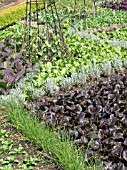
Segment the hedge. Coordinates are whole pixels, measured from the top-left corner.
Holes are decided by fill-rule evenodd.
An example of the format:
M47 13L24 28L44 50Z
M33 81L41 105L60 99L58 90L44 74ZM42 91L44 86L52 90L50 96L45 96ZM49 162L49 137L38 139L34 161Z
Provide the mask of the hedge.
M7 9L5 9L1 11L0 12L0 29L2 29L17 22L18 21L24 19L26 16L26 3L23 3L9 8ZM34 4L32 4L32 12L35 12L36 10L36 5ZM38 6L39 9L43 8L43 4L39 4L39 8Z

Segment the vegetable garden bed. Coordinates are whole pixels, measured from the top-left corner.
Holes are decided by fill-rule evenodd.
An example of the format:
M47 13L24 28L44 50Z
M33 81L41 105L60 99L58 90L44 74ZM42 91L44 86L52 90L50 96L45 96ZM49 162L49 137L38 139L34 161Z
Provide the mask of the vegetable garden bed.
M11 114L9 114L13 123L19 124L20 129L26 133L29 137L40 145L44 150L52 153L54 160L64 168L70 170L74 169L81 170L88 168L103 170L125 170L127 167L127 12L103 8L98 8L94 16L88 13L87 20L78 20L76 15L73 21L73 9L69 6L64 12L60 6L58 11L64 35L65 41L68 51L67 59L63 53L59 53L59 57L55 52L55 47L48 43L41 42L40 51L36 43L36 29L32 28L30 33L32 41L32 54L30 59L25 53L25 48L24 29L24 25L18 24L12 26L7 29L0 32L0 83L1 100L8 104ZM17 102L17 106L20 102L26 110L19 111L26 116L29 122L37 119L37 126L40 134L44 135L44 126L53 130L54 137L47 131L48 135L47 139L49 145L45 145L46 139L28 131L29 127L23 125L25 121L20 115L13 106L13 101ZM38 17L40 23L44 23L44 14L40 12ZM50 145L52 139L54 146L58 145L54 142L59 141L59 148L62 148L61 153L57 148ZM48 22L52 24L52 16L50 12L48 15ZM69 154L72 148L72 155L66 160L64 156ZM60 42L57 36L53 43L58 45ZM39 42L43 36L45 32L40 31ZM52 53L52 59L48 55L49 49ZM34 132L34 121L31 126ZM75 165L72 163L76 157ZM65 147L67 137L67 144L68 148ZM102 165L101 169L97 162ZM19 114L19 121L16 117ZM60 50L59 45L56 50ZM5 106L5 111L8 109ZM36 19L32 21L37 22ZM69 140L72 145L68 143ZM44 145L40 142L43 141ZM51 135L51 139L48 138Z
M36 145L29 140L24 134L18 131L17 131L16 127L11 124L10 121L7 116L1 108L0 115L0 124L1 122L0 129L0 169L2 170L25 169L33 169L37 170L39 169L52 170L61 169L63 168L59 168L52 162L54 161L49 161L50 153L49 155L43 152L40 146Z
M31 112L31 114L37 116L43 124L48 124L57 131L59 130L61 135L65 135L68 133L72 138L76 140L77 145L83 148L85 152L88 147L88 152L86 152L86 162L97 157L104 162L105 167L117 169L122 169L126 167L127 155L126 145L127 140L126 136L127 132L126 116L127 112L126 108L127 104L127 71L113 75L109 75L111 76L107 79L99 79L96 83L90 81L89 86L85 86L80 89L73 89L73 91L66 93L59 94L53 98L48 98L46 97L37 99L29 104ZM97 85L91 85L95 83Z

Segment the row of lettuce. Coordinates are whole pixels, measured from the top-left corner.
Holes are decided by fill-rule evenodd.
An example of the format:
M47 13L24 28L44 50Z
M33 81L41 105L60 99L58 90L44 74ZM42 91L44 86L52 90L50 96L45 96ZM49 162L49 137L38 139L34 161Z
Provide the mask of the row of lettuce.
M21 93L22 96L26 96L22 100L29 100L34 97L49 94L53 94L57 92L62 88L66 89L67 87L70 88L74 85L82 85L87 82L89 78L95 77L99 78L103 74L109 75L114 70L122 70L127 67L127 53L126 49L122 48L121 47L117 48L103 41L98 42L93 40L86 40L76 35L72 35L68 40L69 47L72 53L76 56L68 59L60 59L55 62L49 62L45 63L41 62L32 64L23 54L24 53L18 52L14 53L16 44L9 38L6 38L4 42L1 42L1 48L0 52L1 56L0 63L1 71L0 76L1 74L1 94L9 94L10 90L17 84L15 89L11 90L13 96Z
M99 33L96 35L100 38L97 42L95 39L83 37L73 32L73 35L69 35L72 30L70 26L70 20L65 20L64 26L65 30L65 36L68 47L73 57L63 60L62 58L55 62L43 63L43 55L38 65L38 57L35 61L31 56L30 62L24 55L21 51L22 44L22 40L24 36L24 26L21 24L17 24L7 29L0 32L0 38L1 44L0 53L1 57L0 62L0 66L1 70L0 74L1 78L1 94L8 94L11 88L13 88L17 82L27 74L27 75L17 86L20 90L28 99L37 94L43 95L49 93L54 93L58 91L62 87L68 84L74 85L76 83L79 82L79 84L82 84L80 80L86 82L87 77L91 77L92 73L96 71L96 76L99 77L103 72L110 71L112 66L117 70L122 65L126 68L127 53L126 48L118 47L117 48L112 44L105 42L105 39L115 39L117 42L117 38L122 41L124 35L124 39L126 42L126 28L119 30L115 32L111 31L106 33ZM92 28L95 26L98 27L96 23L101 23L101 26L109 25L115 23L122 23L126 22L126 12L111 11L110 9L99 9L98 12L102 14L96 17L92 17L87 24ZM33 35L35 30L31 30ZM99 22L101 18L103 22ZM82 32L82 28L78 31ZM75 79L79 79L77 82ZM68 18L68 15L65 17ZM36 46L33 48L37 48ZM111 19L114 18L114 20Z
M127 144L126 131L127 127L126 115L127 73L126 75L127 64L127 52L126 48L116 47L103 40L103 38L97 41L93 39L87 39L74 33L71 36L69 32L71 29L68 21L66 24L66 40L69 49L73 57L63 60L62 58L55 62L44 63L43 58L34 60L28 58L20 51L24 32L23 26L19 24L1 33L0 54L0 73L1 89L2 99L7 100L14 99L22 102L28 110L31 109L31 114L39 117L42 124L48 124L60 132L61 136L65 135L69 133L71 138L75 140L77 147L82 147L85 157L86 162L95 161L95 158L99 158L99 161L103 161L105 167L119 170L127 168L127 152L126 148ZM116 33L111 32L112 37L115 34L115 39L122 39L123 34L125 34L126 27L125 29L116 32ZM83 86L92 80L97 80L96 85L90 86ZM112 24L114 20L104 20L106 21L100 26ZM97 34L101 38L103 34L108 37L108 33ZM79 89L69 93L74 87L78 87ZM121 15L126 14L122 12L118 14L123 17L126 23L126 19ZM94 20L99 22L99 18L95 16ZM51 97L51 95L56 95L55 99ZM108 10L107 14L112 11ZM116 12L112 12L113 16ZM63 94L59 93L63 90ZM50 98L46 98L49 94ZM115 19L114 23L117 23Z
M70 20L65 20L64 27L65 25L65 36L68 47L73 57L63 60L62 58L55 62L49 62L45 64L43 62L43 55L38 65L38 58L31 56L30 62L28 60L21 51L22 44L22 40L24 36L24 26L21 24L17 24L1 32L0 33L1 46L0 50L1 58L0 62L1 64L1 93L8 94L10 89L14 87L20 79L29 72L34 72L27 76L31 79L21 80L22 84L20 82L17 88L21 87L20 89L27 98L31 98L31 94L40 94L53 93L59 91L60 87L70 83L74 85L74 82L78 74L79 79L85 81L88 74L93 74L94 76L93 70L97 72L95 76L99 77L101 73L103 67L103 70L112 70L108 68L115 65L115 69L119 68L121 63L126 67L126 63L127 55L126 48L118 47L117 48L112 44L105 42L105 39L114 39L115 36L115 40L123 40L123 35L126 35L126 28L113 32L113 31L105 33L98 33L99 40L97 42L95 39L79 36L76 32L71 35L69 34L72 30L70 26ZM126 12L115 12L108 9L100 9L99 12L106 11L100 15L91 19L89 23L91 23L91 20L93 19L92 25L89 26L94 28L94 23L97 27L97 22L99 23L100 19L104 18L101 23L103 27L104 26L113 23L112 17L117 17L114 19L114 23L126 22ZM35 30L31 30L33 35L34 35ZM105 20L108 16L111 20ZM124 36L125 41L127 36ZM36 72L35 76L32 74ZM107 17L103 17L104 14ZM9 36L10 38L4 38ZM34 64L35 68L32 68ZM82 32L81 28L79 31ZM33 48L37 48L36 46Z
M82 23L84 24L78 24L76 21L77 25L78 29L84 28L82 29L91 28L97 28L103 26L105 26L113 24L118 24L125 23L127 20L127 16L126 12L122 11L113 11L112 9L98 8L97 9L96 14L96 18L92 13L92 15L90 14L86 15L86 19L82 20ZM0 29L4 29L4 28L9 26L10 25L14 24L20 20L24 19L26 16L26 2L19 4L0 11ZM69 15L70 18L73 14L73 11L72 6L71 8L69 4L67 8L67 5L66 8L64 12L64 16ZM59 16L62 20L63 16L63 9L65 6L63 2L61 0L59 5L59 2L57 7L61 9L60 7L62 4L62 10L60 11L59 9ZM35 12L36 10L36 4L33 3L32 6L32 12ZM38 5L38 9L43 9L43 3ZM29 4L28 7L28 11L30 7L30 5ZM78 12L77 10L76 12Z

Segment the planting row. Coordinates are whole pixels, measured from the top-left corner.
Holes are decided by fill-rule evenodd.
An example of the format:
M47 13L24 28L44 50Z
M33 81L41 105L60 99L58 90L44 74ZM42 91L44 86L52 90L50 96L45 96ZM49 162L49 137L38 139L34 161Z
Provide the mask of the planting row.
M127 69L124 73L120 74L112 75L109 79L99 80L96 84L93 82L94 85L89 86L85 86L80 90L74 90L70 93L66 94L60 94L53 98L49 98L45 97L32 101L31 105L29 105L31 109L31 114L38 117L43 125L47 123L62 135L70 134L71 138L75 139L78 147L82 146L84 148L84 152L85 160L89 162L89 160L97 158L101 161L103 161L105 169L114 169L123 170L127 168L127 118L126 116L127 112L126 108L127 96Z
M103 42L107 42L106 43L114 45L116 47L126 48L125 49L127 48L127 41L123 40L127 38L125 36L125 38L120 40L118 39L119 40L115 39L118 37L114 36L113 38L113 32L107 32L107 35L105 32L101 33L96 33L98 32L94 33L98 35L94 35L94 34L90 32L90 33L87 31L75 31L75 35L76 34L83 38L87 40L91 39L100 42L98 43L105 41ZM110 39L112 40L108 39L108 35L112 34L110 35L112 35L112 39ZM101 41L102 39L103 41Z
M0 29L4 29L6 27L15 23L20 20L25 18L26 16L26 3L21 3L23 4L19 4L15 6L9 7L9 10L8 8L0 11ZM36 6L34 3L32 6L32 12L35 12L36 10ZM44 8L43 7L43 4L39 4L38 7L40 9Z
M104 39L115 40L113 39L118 40L127 41L127 27L124 28L120 30L112 31L107 32L97 33L97 36L101 38L102 39Z
M7 135L9 134L4 130L0 129L0 142L1 148L0 152L1 156L0 161L0 168L1 170L5 170L22 169L34 169L36 165L37 165L39 161L40 163L40 159L35 157L32 152L26 153L27 149L22 147L23 143L22 141L22 145L18 143L17 144L16 142L17 146L15 146L14 141L11 139L10 138L11 135ZM31 147L29 143L27 147ZM29 156L29 154L32 154L32 156ZM37 155L38 157L37 153L33 153ZM11 132L13 133L12 130ZM19 146L17 145L19 144ZM24 161L23 159L24 157ZM21 139L21 136L20 137Z
M88 28L98 28L104 26L108 26L114 24L119 24L126 23L127 21L127 13L122 11L118 12L120 11L114 11L111 9L105 9L105 8L103 9L101 8L97 10L97 12L96 16L92 16L86 19L88 20L84 21L83 22L83 28L84 30ZM80 30L80 25L78 25L77 26Z
M63 27L64 23L68 24L72 27L74 27L79 30L85 30L88 28L98 28L104 26L108 26L114 24L119 24L126 23L127 21L127 13L122 11L114 11L111 9L101 8L97 8L96 13L96 17L93 13L93 12L89 14L88 12L84 13L83 11L76 10L76 13L74 13L74 9L73 8L69 6L70 7L63 8L58 11L59 18ZM53 18L51 12L50 12L46 15L46 17L44 13L39 13L39 24L44 23L46 22L45 19L47 19L47 24L48 23L52 24ZM57 16L58 15L54 14L55 19L57 20ZM36 16L34 17L33 15L33 20L36 21ZM84 14L85 16L85 18L84 19Z
M78 72L71 73L69 77L60 77L58 82L57 80L57 76L56 78L48 78L44 81L43 79L43 86L40 87L36 85L35 87L35 81L36 83L35 77L36 75L32 73L32 74L27 73L26 76L19 81L15 88L10 90L10 94L5 96L4 94L3 98L6 100L14 99L20 101L21 101L24 103L28 101L30 101L36 98L41 97L47 95L55 95L59 93L60 91L64 91L66 92L69 90L73 89L74 87L78 87L80 88L92 80L98 80L101 78L108 77L115 72L124 72L124 68L125 70L127 67L127 60L126 60L123 63L120 59L114 60L114 62L107 61L107 63L102 64L99 66L100 65L90 63L90 65L86 65L85 67L78 70Z
M74 26L76 30L78 29L80 30L102 26L110 25L113 23L122 23L126 22L127 17L125 12L114 12L108 9L99 9L96 17L91 16L91 17L86 20L82 20L80 24L76 20L72 21L73 17L72 16L72 8L68 7L66 11L66 12L61 10L59 13L64 33L66 44L67 49L69 45L73 43L76 43L70 34L74 33L73 32L72 25ZM32 52L31 60L38 62L37 60L38 56L43 60L41 61L48 60L57 60L60 58L65 58L62 51L61 50L62 48L57 44L62 44L57 40L60 38L56 37L56 39L52 34L54 43L55 45L56 43L55 47L50 44L49 44L46 40L44 44L40 38L35 38L37 33L36 29L32 29L31 32L33 38L30 40L32 40L31 49L32 49L31 54ZM9 36L15 40L16 44L16 52L22 50L25 52L26 46L28 45L24 39L24 33L25 31L23 25L18 24L0 33L0 40L2 41L8 36ZM73 47L70 52L75 55L77 56L82 55L82 52L77 53L78 50L77 50ZM40 12L39 15L39 22L43 22L45 15ZM49 24L53 23L52 22L52 15L49 13L47 16ZM40 37L41 37L45 38L44 29L42 34L40 31ZM38 40L40 42L39 46L41 47L39 51L38 49L39 49L37 44ZM51 56L47 55L47 54L50 50L51 52ZM70 54L66 54L66 56L70 56ZM57 50L58 52L56 56L56 54ZM102 25L97 25L97 24L101 24ZM70 41L73 39L73 42ZM111 42L111 44L115 44L113 43ZM118 45L119 47L119 43L117 43ZM57 49L56 46L56 44L57 45ZM75 24L78 23L77 25Z
M72 26L80 30L84 30L88 28L97 28L114 24L119 24L126 23L127 21L127 13L125 12L112 11L111 9L105 9L101 8L97 10L97 14L95 18L93 15L90 15L86 20L82 20L78 22L79 21L75 19L74 21L71 20L73 14L72 13L73 9L70 7L69 7L65 9L67 10L65 11L61 10L60 12L59 10L59 17L62 23L62 25L64 28L65 30L65 27L69 29L70 29L70 26ZM0 41L3 41L7 36L11 36L11 38L15 38L16 40L17 36L19 39L21 36L20 42L22 38L21 35L23 36L24 35L24 31L21 25L20 24L16 24L16 25L10 27L4 31L4 30L0 32ZM39 21L42 23L45 17L45 15L44 14L40 12L39 15ZM51 14L47 14L49 15L47 16L50 23L51 23L52 19L52 15ZM71 23L73 22L73 24ZM34 20L34 17L33 18Z
M9 89L13 87L26 73L30 72L34 72L34 68L33 67L30 63L28 59L20 52L16 53L15 50L16 45L11 39L7 37L4 42L1 42L0 45L0 94L7 94L9 93Z
M56 84L60 84L62 78L66 77L70 77L72 73L78 72L80 68L84 69L90 67L91 63L102 64L100 63L105 63L109 61L117 60L118 58L122 60L126 60L127 53L125 48L115 48L114 46L102 41L98 41L101 43L99 43L96 41L89 39L91 40L85 40L84 38L80 37L77 35L72 35L74 36L68 37L67 41L69 48L69 50L73 57L66 59L63 60L61 59L53 63L49 62L46 64L42 63L44 62L39 62L39 65L36 64L38 61L37 57L36 59L31 57L31 63L37 66L35 66L38 73L38 74L34 76L32 82L33 82L33 86L43 89L44 87L45 81L49 78L55 78ZM0 54L1 60L0 58L1 66L1 81L3 90L8 90L15 84L15 80L17 83L20 78L21 78L26 74L24 73L33 71L33 67L23 53L17 51L20 51L21 42L18 39L16 44L10 38L6 38L5 41L1 42ZM43 56L40 60L40 61L44 59ZM25 91L30 91L27 89L25 88Z
M127 1L125 0L123 0L120 2L116 1L118 2L111 1L107 2L102 6L105 7L110 8L114 10L118 10L127 11Z

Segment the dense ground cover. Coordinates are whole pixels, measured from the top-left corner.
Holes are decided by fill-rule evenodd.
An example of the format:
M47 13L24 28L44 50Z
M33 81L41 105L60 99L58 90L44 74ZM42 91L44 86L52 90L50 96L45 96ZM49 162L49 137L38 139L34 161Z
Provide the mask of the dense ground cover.
M117 11L114 11L110 9L104 8L105 9L99 8L96 13L97 13L95 18L95 16L93 16L88 18L87 20L83 22L83 28L86 29L87 27L90 28L94 28L110 25L115 24L119 24L126 23L127 19L126 17L127 13L122 11L121 12Z
M26 5L25 0L19 0L19 1L12 3L12 7L10 3L10 7L8 4L9 2L2 3L0 7L0 30L2 30L6 27L7 27L16 23L20 20L25 18L26 16ZM34 3L32 6L32 12L36 11L36 6ZM43 4L39 4L38 8L41 9L43 8ZM7 6L6 8L5 6L6 6ZM4 6L5 8L4 10ZM28 8L29 10L29 7Z
M104 162L105 167L111 167L115 169L123 169L127 167L126 160L127 162L126 137L127 131L126 116L127 112L126 108L127 96L127 72L123 73L114 75L110 75L109 79L99 80L96 83L96 85L82 87L82 89L78 90L74 89L70 93L64 94L60 94L53 98L40 98L35 101L31 102L31 111L34 115L39 117L42 123L47 123L57 130L58 128L61 135L68 133L76 140L77 145L84 147L84 153L88 146L88 152L86 152L86 160L97 157ZM92 84L92 82L89 83Z
M4 101L12 102L7 108L12 121L17 123L20 128L28 134L31 139L41 144L42 148L47 151L53 152L59 163L67 169L81 169L85 168L84 161L89 165L91 161L96 164L96 159L103 163L105 169L113 169L124 170L127 166L127 153L126 146L127 140L126 121L127 107L126 109L127 101L127 56L126 47L119 45L116 48L115 44L104 39L119 41L123 40L123 35L126 42L126 28L120 30L115 32L98 33L94 36L88 32L88 28L97 28L107 26L114 24L121 24L127 22L127 12L114 11L110 9L103 9L99 8L94 16L86 12L88 19L78 21L76 16L74 21L72 8L68 7L66 11L59 10L59 13L67 46L70 52L66 60L63 55L56 56L54 51L51 62L44 63L50 57L46 54L49 49L54 50L50 44L41 43L41 49L39 52L36 44L36 29L30 30L33 37L32 55L30 59L26 56L22 45L24 41L24 25L17 24L0 33L1 49L0 47L1 69L1 89L1 93L9 92L11 94L1 96ZM37 124L38 130L34 126L33 115L43 124L49 125L55 132L58 136L51 134L47 131L47 138L42 138L46 135L43 130L46 128ZM69 139L75 140L76 148L69 154L71 148L68 142L62 144L61 140L63 136L66 137L69 133ZM12 100L23 103L28 112L19 109L13 105ZM39 20L40 24L45 19L43 14L39 13ZM52 23L51 13L48 14L48 22ZM29 123L35 133L29 132ZM59 147L55 149L56 141L59 142ZM23 118L23 111L28 122ZM81 152L77 153L75 149L79 149ZM68 160L63 158L68 154ZM58 45L57 37L54 42ZM74 158L77 160L73 166ZM50 145L52 139L54 145ZM45 34L41 34L42 38ZM12 38L5 38L9 36ZM43 136L36 136L40 134ZM46 143L48 141L48 148ZM65 147L67 143L68 148ZM82 166L79 168L80 163ZM95 168L91 165L93 169Z
M31 142L25 134L20 132L21 131L17 130L15 125L13 125L8 117L9 116L4 113L4 110L1 109L0 114L0 169L3 170L12 170L14 169L19 170L34 169L38 170L40 169L51 170L62 169L61 167L57 167L53 162L53 160L49 160L50 154L43 152L39 145L36 144Z
M10 92L8 90L17 82L28 72L34 72L34 70L28 59L26 58L25 57L22 52L17 52L16 43L14 43L8 36L3 43L2 41L0 44L0 67L1 71L0 75L1 79L0 90L0 94L6 94Z
M63 78L67 77L71 77L71 74L81 72L81 70L83 70L88 73L92 66L90 65L94 65L94 67L98 67L98 77L99 75L100 69L99 65L103 64L109 61L112 63L116 60L118 60L118 58L122 60L126 60L126 49L122 48L117 48L113 46L115 45L111 45L106 42L101 41L101 38L98 45L98 41L90 39L89 40L85 40L84 38L77 35L76 34L70 37L68 33L67 34L68 35L67 42L70 50L73 57L66 59L63 60L62 58L57 61L53 63L49 62L45 64L43 62L43 56L41 59L42 61L38 66L34 63L38 61L38 59L34 57L31 57L31 62L36 65L37 71L37 73L34 77L32 74L32 82L30 79L31 85L27 85L26 86L24 90L24 87L22 90L27 92L25 93L32 93L34 89L32 88L38 88L41 90L45 89L45 85L47 82L49 78L54 78L53 82L51 79L52 84L56 83L56 85L60 85L62 82ZM12 27L8 30L2 33L1 38L3 40L5 35L9 35L16 41L16 45L11 49L7 49L8 46L3 48L1 48L1 54L2 58L4 57L5 53L9 52L11 59L13 55L11 55L10 50L15 52L20 51L21 47L21 40L23 36L22 33L23 29L23 25L17 25L13 27ZM30 68L26 70L29 70L27 71L32 71L30 65L27 61L27 65L23 64L25 68L26 69L26 66ZM19 65L21 65L20 61L17 56L15 60L16 60ZM21 74L18 74L19 76L18 80L25 72ZM9 60L7 60L8 64L7 65L7 69L9 66ZM15 35L11 32L11 31L15 31ZM21 32L19 32L20 27L21 28ZM3 42L2 44L7 44ZM22 86L25 86L25 85L22 84ZM27 88L29 86L28 90ZM17 75L13 76L14 77Z
M103 6L104 7L110 8L114 10L118 10L127 11L127 1L125 0L121 0L123 1L118 2L120 1L115 2L111 1L105 3Z
M98 36L103 39L107 39L111 40L115 39L116 40L120 40L124 41L122 42L127 41L127 36L126 31L127 33L127 27L123 28L125 29L115 30L117 31L111 31L107 32L97 33L97 37Z

